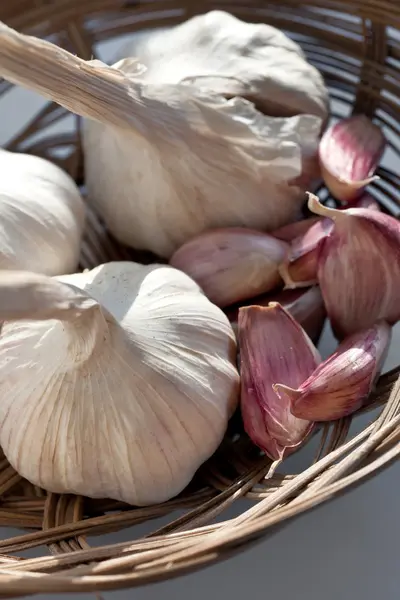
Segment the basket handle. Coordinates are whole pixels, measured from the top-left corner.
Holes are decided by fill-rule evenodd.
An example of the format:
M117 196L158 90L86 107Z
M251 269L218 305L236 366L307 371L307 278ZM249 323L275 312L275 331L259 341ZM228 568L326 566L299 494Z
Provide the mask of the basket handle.
M73 113L117 127L129 127L137 130L141 120L137 121L138 111L143 110L139 86L126 74L117 68L108 66L98 61L85 61L52 43L35 37L19 33L0 21L0 76L9 81L38 93L44 97L57 103Z

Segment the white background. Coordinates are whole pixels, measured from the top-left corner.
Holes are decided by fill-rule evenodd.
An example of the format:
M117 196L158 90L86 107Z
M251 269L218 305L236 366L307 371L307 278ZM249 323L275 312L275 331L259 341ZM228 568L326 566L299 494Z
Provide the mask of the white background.
M295 597L310 600L337 600L341 599L364 600L398 600L400 593L400 519L399 514L400 464L397 463L375 478L338 499L290 522L283 528L252 548L225 562L179 579L132 590L103 594L103 598L147 600L159 598L166 600L179 600L188 597L192 600L224 598L241 600L250 596L278 600L288 600ZM43 104L37 96L21 90L11 92L1 103L0 144L5 142ZM136 529L90 539L93 545L129 540L145 532L144 528ZM314 449L311 445L291 459L285 470L297 471L307 464ZM391 368L400 362L400 329L396 328L386 367ZM336 346L328 329L321 343L322 354L328 355ZM107 44L106 54L101 57L107 59L114 54L115 45ZM20 533L9 529L0 529L1 538ZM224 514L225 519L235 515L241 506L236 506L233 511ZM357 424L358 429L373 417L369 415ZM24 554L34 557L43 551L33 551ZM76 600L84 596L74 595Z

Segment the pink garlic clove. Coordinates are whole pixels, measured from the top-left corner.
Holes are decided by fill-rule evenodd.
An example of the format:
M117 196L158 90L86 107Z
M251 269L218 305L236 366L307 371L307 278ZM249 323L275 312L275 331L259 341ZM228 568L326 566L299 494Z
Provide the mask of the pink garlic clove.
M309 287L317 282L317 268L318 250L320 243L330 232L333 226L332 222L328 219L319 219L302 235L296 238L292 241L288 252L284 260L279 267L279 272L284 282L286 288Z
M196 281L210 300L220 307L224 307L234 303L269 291L281 285L282 281L277 267L282 261L288 249L288 245L284 242L275 238L268 234L246 228L227 228L209 231L192 239L175 252L170 261L170 265L185 272Z
M344 340L333 355L319 365L311 376L295 390L285 385L277 384L275 387L281 395L290 399L292 414L298 418L316 421L328 421L348 416L360 408L372 390L386 356L391 337L391 328L386 322L381 321L371 328L352 335Z
M310 338L315 344L319 341L326 319L326 311L321 292L318 286L314 286L306 290L301 290L304 292L297 298L292 300L292 302L288 302L283 306L301 326ZM286 293L290 290L284 290L282 294Z
M364 208L372 210L381 211L379 203L368 193L364 193L361 197L357 198L351 203L351 207L358 208ZM343 210L349 208L349 204L339 207L339 210Z
M225 309L225 313L228 317L232 325L233 329L237 332L237 325L239 309L246 306L267 306L272 302L277 302L286 310L290 313L295 320L301 325L314 344L317 344L321 335L326 319L326 312L321 293L318 286L314 286L308 289L289 289L276 291L256 297L238 305L234 305Z
M289 454L301 445L314 426L309 420L302 420L293 416L290 411L290 402L286 395L280 396L273 390L274 383L281 382L296 389L310 375L321 361L319 354L304 331L288 312L277 303L273 303L266 307L252 306L240 309L238 322L240 357L241 385L241 409L245 430L254 443L258 446L273 460L278 460Z
M309 194L309 209L316 214L332 219L334 226L329 236L325 237L319 246L317 275L325 306L335 335L340 339L368 328L381 319L385 320L391 325L400 320L400 222L396 219L379 211L361 208L351 208L343 210L332 209L322 205L316 196Z
M311 217L290 223L282 227L271 232L272 236L283 241L290 242L296 238L303 235L317 222L321 220L320 218L315 216L316 217Z
M280 289L245 300L225 308L224 311L231 323L238 322L238 317L239 309L243 307L252 306L260 306L264 307L268 306L272 301L281 304L282 307L286 309L288 305L294 304L297 299L307 292L303 289L288 289L286 290Z
M385 149L386 141L382 130L364 115L357 115L340 121L327 129L321 139L319 147L319 157L322 175L326 186L336 199L345 202L352 202L358 197L364 188L376 178L375 173Z

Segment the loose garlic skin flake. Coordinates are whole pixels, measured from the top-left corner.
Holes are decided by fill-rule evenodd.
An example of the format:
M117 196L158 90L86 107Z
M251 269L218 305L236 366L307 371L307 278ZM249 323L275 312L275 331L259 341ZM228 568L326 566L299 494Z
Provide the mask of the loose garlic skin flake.
M22 269L49 275L57 275L74 272L77 268L85 216L84 204L78 188L68 174L52 163L39 157L0 150L0 269Z
M53 492L82 494L94 498L107 497L138 505L160 503L176 495L189 483L197 469L218 447L237 402L239 378L235 365L236 349L234 334L225 315L204 296L197 285L186 275L169 267L120 262L102 265L89 272L52 279L39 276L41 283L3 286L7 274L0 274L0 317L47 319L6 322L0 340L0 444L13 467L31 482Z

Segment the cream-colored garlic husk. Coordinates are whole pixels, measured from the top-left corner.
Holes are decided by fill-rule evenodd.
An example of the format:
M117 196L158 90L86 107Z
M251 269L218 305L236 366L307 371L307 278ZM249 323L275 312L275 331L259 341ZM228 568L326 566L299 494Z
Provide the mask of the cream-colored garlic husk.
M49 43L22 35L0 24L0 75L37 91L88 119L84 133L85 171L89 199L105 221L111 232L121 241L136 248L147 249L167 258L186 241L205 230L218 227L241 226L269 230L279 227L297 218L304 200L305 187L293 184L303 175L303 162L317 152L322 119L310 114L278 119L264 116L248 101L238 97L228 100L222 95L197 85L147 83L143 78L143 70L134 59L126 59L109 68L98 61L86 62ZM25 59L26 52L30 55L29 69Z
M180 25L166 29L155 29L134 34L118 53L118 60L130 56L136 58L148 68L143 77L148 82L161 84L175 84L183 82L194 82L212 92L220 91L227 96L241 96L252 100L263 113L275 116L292 116L302 113L314 114L325 120L328 115L328 92L320 72L308 62L300 46L281 31L267 24L245 22L224 11L214 10L204 14L195 16Z
M145 135L122 131L89 119L84 127L85 173L89 199L117 239L132 247L149 250L160 256L168 258L184 243L201 233L213 228L237 226L270 230L299 218L305 190L290 183L302 174L302 147L308 144L317 150L321 121L313 115L302 115L286 119L264 117L248 102L238 98L227 102L222 96L211 98L207 93L190 86L143 86L140 93L148 114L142 116L149 120ZM179 112L168 107L175 102ZM160 99L165 94L165 105Z
M78 188L70 176L55 165L44 159L26 154L19 154L0 149L0 269L24 269L49 275L55 275L74 272L77 268L85 214L84 204Z
M16 272L0 273L0 319L6 319L0 339L0 444L13 467L31 482L53 492L77 493L91 497L109 497L138 505L162 502L176 495L189 483L197 469L218 447L237 402L239 377L235 365L236 348L234 335L226 316L204 296L197 285L188 276L170 267L156 265L144 266L128 262L103 264L91 271L55 278Z

